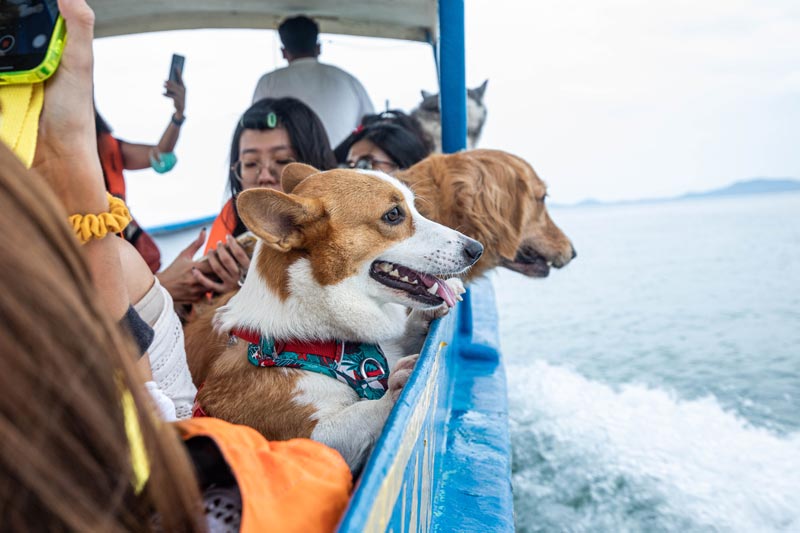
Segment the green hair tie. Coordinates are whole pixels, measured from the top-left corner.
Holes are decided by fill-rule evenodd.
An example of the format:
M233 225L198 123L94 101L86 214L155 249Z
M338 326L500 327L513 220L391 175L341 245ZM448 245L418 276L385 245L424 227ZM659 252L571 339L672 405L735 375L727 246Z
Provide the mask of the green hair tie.
M274 112L270 112L267 116L266 121L268 127L271 128L275 128L277 125L277 117L275 113Z

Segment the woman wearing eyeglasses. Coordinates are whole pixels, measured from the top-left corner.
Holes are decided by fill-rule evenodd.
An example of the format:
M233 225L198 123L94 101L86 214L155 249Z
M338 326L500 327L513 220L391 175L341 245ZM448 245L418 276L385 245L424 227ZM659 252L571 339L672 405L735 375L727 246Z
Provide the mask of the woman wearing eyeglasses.
M428 156L433 151L433 144L430 138L422 129L418 120L396 109L375 115L366 115L357 129L334 150L339 165L354 168L379 170L390 174L398 170L407 168Z
M231 197L213 223L206 248L209 259L209 265L219 279L215 281L195 268L194 276L207 289L221 294L236 289L249 266L249 258L244 250L233 238L248 230L237 214L235 200L241 191L256 187L266 187L280 189L280 178L283 167L292 162L302 162L324 171L336 167L336 160L331 150L326 132L319 118L307 105L296 99L288 98L266 98L258 101L245 111L238 123L232 139L228 180Z

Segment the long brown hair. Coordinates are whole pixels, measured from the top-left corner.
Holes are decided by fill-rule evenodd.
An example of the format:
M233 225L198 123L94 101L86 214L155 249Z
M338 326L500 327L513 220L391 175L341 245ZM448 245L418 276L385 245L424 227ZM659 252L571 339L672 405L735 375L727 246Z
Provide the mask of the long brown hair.
M89 269L68 226L63 209L42 179L25 169L4 144L0 143L0 365L0 521L2 528L17 531L148 531L156 513L165 531L192 531L205 529L205 520L195 477L187 455L172 427L158 422L134 368L134 347L112 318L104 313L92 285ZM131 449L126 433L120 393L128 388L138 409L138 419L150 465L150 479L142 494L136 495L132 482Z

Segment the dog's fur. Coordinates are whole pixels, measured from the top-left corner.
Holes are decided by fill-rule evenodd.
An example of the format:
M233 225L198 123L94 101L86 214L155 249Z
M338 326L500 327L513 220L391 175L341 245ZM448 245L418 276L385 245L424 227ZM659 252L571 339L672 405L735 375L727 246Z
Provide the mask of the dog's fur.
M422 101L410 114L415 117L434 142L434 151L439 154L442 150L442 141L441 114L439 102L439 95L422 90ZM478 87L467 90L467 149L473 149L477 146L487 115L487 110L483 100L488 81L487 79Z
M284 193L267 189L248 189L239 195L237 206L243 221L259 238L244 286L216 311L214 333L209 328L210 311L186 326L187 354L195 383L203 385L196 398L207 414L253 427L270 439L310 437L338 449L354 471L360 470L415 362L415 356L402 358L409 346L383 345L391 371L388 392L379 400L361 400L349 386L321 374L291 368L259 368L248 362L246 341L229 342L226 333L238 327L280 340L342 340L379 344L399 338L420 339L418 328L425 326L425 319L405 321L407 307L423 315L440 307L441 296L415 295L378 281L373 267L377 261L403 265L418 272L448 276L463 272L473 264L482 251L480 244L456 231L423 218L415 209L412 191L396 179L379 172L347 170L320 172L304 164L288 165L281 180ZM405 214L398 224L385 219L394 208Z
M466 274L466 282L498 266L503 266L531 277L546 277L549 273L549 266L563 267L576 255L569 238L552 222L545 205L546 186L527 161L506 152L494 150L472 150L452 154L430 156L407 170L398 173L397 177L414 190L417 208L423 216L457 230L481 242L486 249L479 262ZM252 255L252 243L247 254Z
M503 266L531 277L546 277L551 266L562 268L576 255L569 239L552 221L545 207L546 187L529 164L522 159L509 153L495 150L471 150L448 155L434 154L396 176L414 191L418 210L423 216L457 230L481 242L485 248L483 256L467 274L466 282L497 266Z

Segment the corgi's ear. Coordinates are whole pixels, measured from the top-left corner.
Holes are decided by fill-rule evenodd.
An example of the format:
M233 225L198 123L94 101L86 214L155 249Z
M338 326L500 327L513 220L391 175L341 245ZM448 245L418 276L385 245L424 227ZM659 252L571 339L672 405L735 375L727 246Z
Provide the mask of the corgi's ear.
M324 217L324 208L319 200L286 194L275 190L263 188L253 188L241 192L237 199L237 210L246 227L264 241L266 245L283 252L287 252L302 246L304 241L304 227Z
M288 194L292 192L297 185L307 177L320 171L309 165L301 163L291 163L285 167L281 175L281 186L283 191Z

